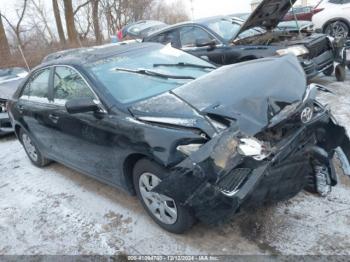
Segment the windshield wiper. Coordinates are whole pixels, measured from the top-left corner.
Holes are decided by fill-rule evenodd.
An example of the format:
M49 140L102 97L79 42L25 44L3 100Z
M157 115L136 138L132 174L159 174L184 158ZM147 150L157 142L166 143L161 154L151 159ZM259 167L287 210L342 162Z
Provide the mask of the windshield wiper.
M178 62L180 63L170 64L155 64L152 66L157 67L163 66L176 67L176 66L183 67L191 67L195 68L210 69L216 69L216 67L214 66L209 66L197 64L188 63L184 62Z
M113 70L119 71L132 73L145 75L149 76L162 78L167 79L189 79L193 80L197 78L190 76L173 75L170 75L164 74L149 70L145 69L135 69L137 70L122 68L116 68Z

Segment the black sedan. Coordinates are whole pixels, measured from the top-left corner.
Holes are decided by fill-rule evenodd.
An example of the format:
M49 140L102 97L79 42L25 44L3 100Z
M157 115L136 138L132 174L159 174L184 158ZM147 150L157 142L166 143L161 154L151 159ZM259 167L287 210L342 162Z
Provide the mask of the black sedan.
M34 69L21 86L9 103L9 112L16 134L33 164L40 167L56 161L113 186L119 187L132 194L137 194L148 214L162 227L170 232L181 233L190 228L197 219L207 223L214 223L227 219L240 210L292 197L305 188L324 195L338 182L331 159L337 149L343 157L344 166L348 166L349 141L346 136L344 128L336 124L329 111L315 100L316 86L307 87L302 68L294 56L289 55L278 58L265 59L216 68L203 60L168 46L149 43L136 43L127 45L91 48L59 58L50 60Z
M245 20L228 16L208 18L178 24L167 27L157 31L144 38L144 42L156 42L164 44L170 44L173 46L196 56L204 58L218 65L226 65L255 59L281 55L289 53L296 55L303 67L308 79L311 79L321 72L327 75L331 75L334 71L334 59L341 50L336 48L332 40L323 34L316 34L303 30L294 32L289 30L279 30L279 24L290 8L291 4L295 3L296 1L285 0L281 1L271 0L264 0L254 12ZM338 80L344 81L344 67L338 66L336 73Z

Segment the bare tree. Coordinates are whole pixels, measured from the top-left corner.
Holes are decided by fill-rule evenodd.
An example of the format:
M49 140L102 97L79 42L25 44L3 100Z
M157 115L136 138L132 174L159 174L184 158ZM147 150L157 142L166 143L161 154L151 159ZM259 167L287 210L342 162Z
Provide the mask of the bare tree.
M42 0L31 0L31 4L33 5L34 9L33 13L34 17L36 14L39 18L44 28L43 33L45 36L45 32L46 30L48 34L52 43L53 40L54 42L56 38L51 29L48 22L47 17L46 11L41 1ZM33 19L34 21L35 23L35 19Z
M97 44L101 44L102 42L102 36L100 28L99 17L99 4L100 0L93 0L92 3L92 16L94 31L96 42Z
M6 61L10 56L10 50L8 41L5 30L2 20L2 17L0 12L0 56L3 61Z
M77 32L75 26L74 15L72 3L72 0L63 0L64 4L65 15L66 25L68 37L70 44L75 45L79 44L78 43L78 37Z
M17 42L20 47L23 48L23 44L21 38L21 24L23 20L27 7L27 0L24 0L22 8L21 7L21 12L17 12L18 20L16 24L12 24L7 17L3 14L0 15L5 19L5 20L13 31L14 32L17 39Z
M54 13L56 24L58 35L59 35L60 43L64 45L65 43L66 45L66 41L64 33L61 19L60 10L58 5L57 0L52 0L53 11Z
M162 21L168 24L173 24L185 21L190 20L190 18L183 0L177 0L177 1L169 3L170 2L160 1L156 2L153 6L153 8L150 14L150 18Z
M92 23L91 6L89 5L87 5L83 7L85 8L80 9L79 13L76 15L75 16L75 20L77 28L77 30L79 34L79 38L82 40L87 40L88 36L89 35L92 28Z

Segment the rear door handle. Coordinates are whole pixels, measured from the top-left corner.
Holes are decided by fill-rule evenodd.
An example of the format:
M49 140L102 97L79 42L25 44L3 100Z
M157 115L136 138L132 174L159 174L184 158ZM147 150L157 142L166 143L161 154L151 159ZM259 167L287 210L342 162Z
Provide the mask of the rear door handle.
M59 119L59 116L58 116L54 114L50 114L49 117L52 121L52 122L57 123Z

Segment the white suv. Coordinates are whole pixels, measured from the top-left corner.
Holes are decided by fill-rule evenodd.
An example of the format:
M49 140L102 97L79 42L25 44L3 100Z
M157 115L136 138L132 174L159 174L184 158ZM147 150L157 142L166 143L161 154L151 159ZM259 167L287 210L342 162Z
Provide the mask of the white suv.
M316 7L319 9L323 9L322 11L314 15L312 21L314 23L315 29L321 30L325 33L334 37L348 37L350 30L350 0L324 0Z

